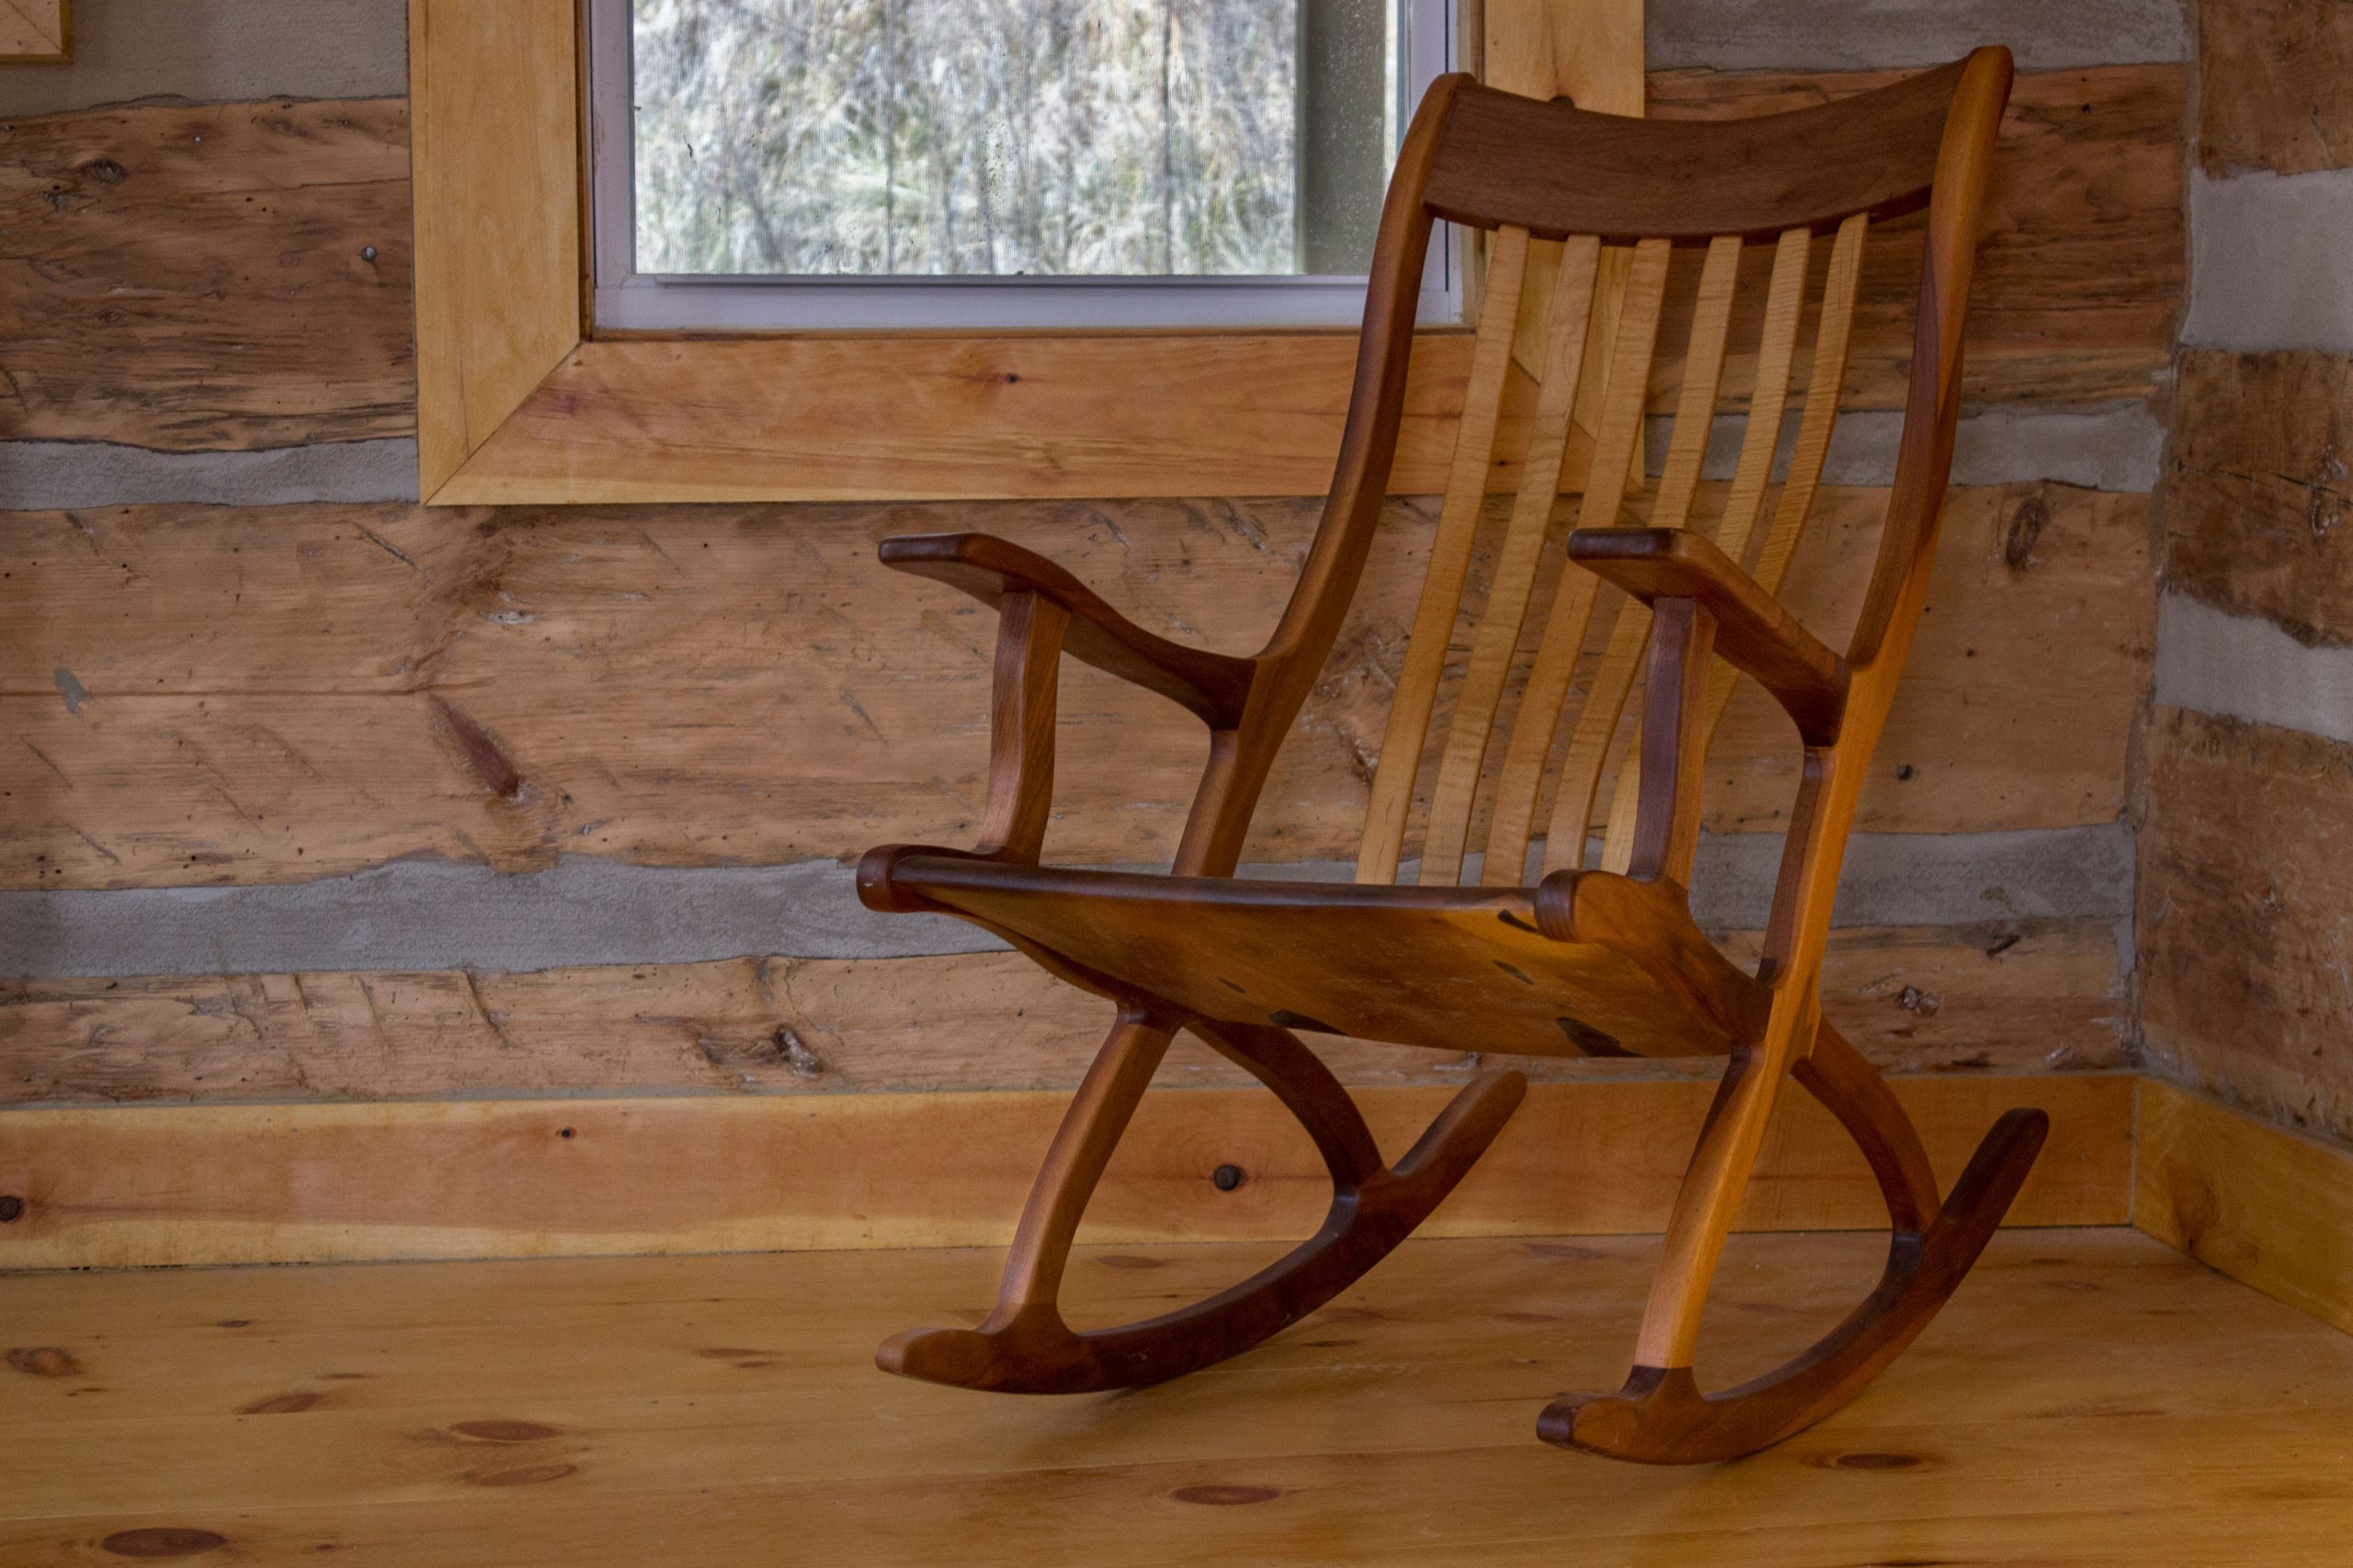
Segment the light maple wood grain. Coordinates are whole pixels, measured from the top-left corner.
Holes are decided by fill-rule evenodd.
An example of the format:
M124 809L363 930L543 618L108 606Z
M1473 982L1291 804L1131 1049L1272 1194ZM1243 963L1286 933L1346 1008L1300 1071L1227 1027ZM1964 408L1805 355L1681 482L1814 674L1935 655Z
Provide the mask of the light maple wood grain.
M1685 527L1702 471L1721 393L1722 375L1743 246L1737 236L1711 242L1695 290L1689 332L1681 370L1668 449L1650 520L1656 526Z
M333 1260L1004 1244L1040 1151L1069 1096L1062 1092L440 1101L380 1104L12 1109L0 1113L0 1192L23 1197L24 1213L0 1230L0 1269ZM1534 1085L1521 1112L1428 1228L1437 1235L1646 1232L1661 1223L1712 1091L1688 1081ZM1120 1242L1267 1239L1312 1232L1330 1196L1322 1162L1273 1096L1258 1088L1174 1091L1148 1096L1089 1210L1083 1239ZM2012 1219L2021 1224L2120 1223L2128 1211L2131 1079L2109 1074L1907 1078L1898 1089L1940 1168L1954 1171L1995 1113L2028 1103L2052 1112L2052 1142ZM1741 1225L1745 1229L1874 1226L1879 1198L1861 1159L1824 1113L1797 1102L1771 1140ZM1373 1132L1393 1154L1451 1096L1436 1086L1358 1091ZM1228 1163L1246 1173L1238 1189L1222 1192L1211 1177Z
M1494 234L1485 271L1472 371L1436 530L1432 537L1380 754L1391 762L1372 776L1357 870L1358 881L1380 882L1393 879L1399 860L1422 744L1446 664L1484 501L1486 473L1496 442L1500 394L1513 362L1513 342L1530 238L1524 228L1507 227ZM1556 381L1547 405L1557 403L1560 388Z
M1507 876L1525 856L1535 803L1546 777L1563 800L1589 795L1604 764L1607 739L1615 727L1632 670L1643 617L1617 595L1598 623L1604 641L1558 770L1550 767L1555 734L1597 606L1597 584L1582 570L1563 568L1522 704L1529 722L1514 724L1498 780L1495 826L1488 840L1495 876ZM1578 503L1577 525L1581 529L1619 527L1626 502L1644 492L1639 457L1644 404L1668 269L1669 249L1664 242L1644 242L1636 248L1608 358L1608 393L1597 421L1593 476ZM1584 817L1579 815L1568 835L1582 842Z
M1667 452L1649 520L1657 526L1684 527L1688 523L1713 429L1743 244L1736 237L1711 241L1695 291L1692 316ZM1639 758L1621 767L1608 818L1611 835L1603 853L1605 869L1622 869L1627 861L1620 852L1621 835L1629 845L1636 814L1641 769ZM1581 832L1572 857L1567 839L1548 834L1546 870L1557 869L1573 858L1581 867L1585 849ZM1711 681L1729 687L1733 671L1720 664L1709 673ZM1739 483L1726 498L1727 517L1737 511ZM1766 421L1752 414L1751 429L1760 440ZM1499 877L1506 869L1500 863L1491 866L1486 875ZM1828 399L1835 414L1836 393Z
M1858 216L1842 224L1831 251L1809 362L1803 404L1787 470L1773 505L1772 521L1756 551L1756 578L1768 593L1779 595L1813 512L1849 366L1848 350L1868 218ZM1717 542L1732 553L1745 556L1755 519L1750 516L1734 544L1732 529L1745 516L1743 472L1766 459L1751 456L1761 443L1765 425L1753 406L1732 490L1725 495ZM1608 820L1603 863L1610 867L1626 864L1631 854L1641 773L1638 760L1620 769ZM1743 684L1731 666L1720 660L1710 673L1704 724L1711 740ZM1776 335L1768 330L1760 333L1760 369L1769 385L1781 356L1777 351L1765 362ZM1557 839L1548 845L1547 867L1563 864L1564 845ZM1684 435L1684 414L1678 405L1677 439ZM1674 483L1674 455L1670 453L1668 485ZM1709 368L1711 383L1722 372L1719 365ZM1662 485L1662 507L1668 503L1668 486ZM1766 326L1774 320L1769 297Z
M1521 486L1495 558L1470 655L1446 725L1443 758L1432 792L1423 840L1421 879L1442 883L1459 880L1470 818L1488 749L1495 743L1494 723L1548 541L1549 522L1558 505L1560 473L1585 392L1588 331L1597 309L1602 248L1589 237L1564 245L1545 324L1540 405ZM1359 880L1383 880L1375 860L1386 859L1392 875L1414 781L1406 773L1421 760L1428 712L1401 717L1395 706L1382 752L1397 765L1377 781L1367 821L1377 825L1383 855L1358 854ZM1426 667L1433 696L1451 639L1456 605L1449 608L1440 632L1409 645L1410 662ZM1395 793L1385 821L1380 791L1386 786ZM1424 608L1432 608L1432 586L1425 582Z

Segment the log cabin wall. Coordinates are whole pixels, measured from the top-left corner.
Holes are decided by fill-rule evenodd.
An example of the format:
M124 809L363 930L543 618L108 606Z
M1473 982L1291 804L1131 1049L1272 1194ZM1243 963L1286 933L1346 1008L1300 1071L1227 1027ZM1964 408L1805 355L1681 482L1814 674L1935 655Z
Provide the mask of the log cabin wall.
M2144 1027L2152 1065L2274 1120L2344 1140L2353 1135L2353 8L2329 0L2202 0L2198 30L2195 155L2188 173L2194 275L2160 504L2164 556L2155 699L2146 746L2147 785L2139 896Z
M73 67L0 67L0 663L8 740L0 746L0 1102L20 1110L251 1103L826 1096L1070 1085L1102 1030L1103 1012L960 926L865 915L845 858L890 838L964 842L983 796L986 631L949 596L876 567L874 541L894 531L972 527L1004 533L1064 562L1149 625L1223 647L1249 647L1271 624L1315 515L1302 500L432 510L416 506L404 25L400 0L80 0ZM2184 279L2185 31L2173 0L1925 0L1859 9L1837 0L1653 0L1652 113L1745 113L1857 90L1995 39L2022 64L1974 306L1969 411L1929 616L1861 814L1830 962L1830 1014L1880 1062L1920 1074L2105 1069L2131 1062L2135 854L2128 781L2155 642L2151 510ZM1351 854L1415 586L1399 561L1374 577L1269 790L1248 859L1288 867ZM1165 859L1198 760L1189 722L1073 665L1050 858L1106 863ZM1865 301L1827 507L1793 575L1818 600L1853 599L1893 460L1908 239L1893 229ZM1699 900L1736 951L1753 952L1796 769L1785 726L1752 689L1734 709L1713 762ZM2338 763L2322 742L2176 709L2149 738L2157 799ZM2227 562L2195 574L2177 529L2173 605L2345 634L2340 570L2270 576L2284 608ZM1361 1045L1335 1053L1356 1084L1453 1083L1465 1062ZM2200 379L2340 375L2342 360L2189 358ZM1542 1062L1541 1077L1672 1073L1665 1064ZM1408 547L1435 521L1431 503L1400 498L1392 524ZM1241 1081L1202 1051L1169 1069L1193 1084ZM2181 892L2143 937L2194 928ZM2194 1032L2177 998L2158 1008L2168 1042ZM2178 881L2165 848L2143 848L2148 878Z

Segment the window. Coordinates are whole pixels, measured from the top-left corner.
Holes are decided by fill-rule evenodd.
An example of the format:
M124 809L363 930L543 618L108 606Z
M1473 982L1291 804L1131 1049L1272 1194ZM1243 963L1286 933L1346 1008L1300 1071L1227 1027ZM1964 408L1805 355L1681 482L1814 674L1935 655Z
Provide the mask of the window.
M1429 79L1450 66L1452 29L1448 0L591 0L594 318L602 329L669 330L1355 325L1381 199L1402 128ZM1450 239L1435 247L1425 288L1425 319L1460 319Z

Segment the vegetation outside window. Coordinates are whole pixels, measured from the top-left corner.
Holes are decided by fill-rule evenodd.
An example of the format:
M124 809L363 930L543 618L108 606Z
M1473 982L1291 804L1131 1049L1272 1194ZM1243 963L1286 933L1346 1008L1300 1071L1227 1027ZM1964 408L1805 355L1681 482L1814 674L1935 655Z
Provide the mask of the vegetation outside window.
M722 329L1341 325L1357 320L1382 191L1404 123L1427 80L1449 67L1451 25L1447 0L594 0L592 39L597 322L610 329ZM1451 253L1438 246L1426 286L1425 317L1454 320Z

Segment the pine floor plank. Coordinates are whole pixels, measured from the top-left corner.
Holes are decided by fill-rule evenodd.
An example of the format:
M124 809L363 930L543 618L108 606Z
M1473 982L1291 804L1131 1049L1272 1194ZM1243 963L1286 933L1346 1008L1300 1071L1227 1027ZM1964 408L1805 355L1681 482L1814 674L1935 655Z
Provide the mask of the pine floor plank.
M881 1333L918 1321L972 1321L995 1262L987 1251L899 1252L0 1276L0 1562L36 1565L167 1554L190 1561L386 1562L423 1568L591 1561L675 1563L1473 1562L1742 1563L1745 1568L1904 1562L2339 1564L2353 1485L2353 1341L2133 1232L2008 1232L1922 1342L1860 1401L1820 1428L1738 1466L1654 1471L1564 1455L1533 1440L1534 1412L1553 1392L1618 1378L1655 1242L1644 1237L1413 1242L1339 1301L1261 1350L1192 1380L1122 1396L993 1400L883 1378L866 1360ZM1734 1237L1702 1365L1729 1379L1765 1365L1836 1319L1874 1272L1871 1237L1787 1234ZM1269 1250L1256 1245L1090 1248L1073 1274L1086 1318L1147 1312L1247 1271Z
M864 1354L886 1328L973 1318L995 1285L995 1251L873 1253L870 1269L811 1268L807 1255L602 1260L563 1267L554 1283L539 1263L308 1270L293 1275L192 1269L164 1307L116 1288L121 1274L72 1274L7 1281L11 1342L63 1350L85 1375L9 1386L28 1424L209 1415L307 1395L306 1411L401 1410L448 1403L456 1372L467 1399L608 1399L642 1394L657 1377L664 1397L709 1398L789 1387L799 1398L845 1381L862 1401L928 1390L870 1377ZM1392 1259L1313 1324L1201 1377L1410 1369L1528 1358L1590 1338L1606 1364L1631 1321L1655 1248L1647 1239L1423 1245ZM2206 1267L2114 1232L2049 1233L2053 1247L2006 1244L1981 1267L1989 1300L1975 1303L1972 1342L1950 1352L1964 1362L1982 1343L2010 1349L2033 1344L2053 1302L2065 1302L2082 1342L2056 1377L2086 1380L2077 1403L2111 1396L2112 1359L2138 1360L2134 1316L2212 1311L2224 1288ZM1876 1268L1878 1243L1861 1235L1738 1238L1733 1244L1710 1346L1718 1371L1772 1353L1757 1325L1780 1321L1789 1338L1845 1311ZM1219 1288L1279 1250L1272 1245L1084 1250L1070 1279L1075 1320L1135 1314ZM2269 1336L2243 1322L2226 1341L2203 1346L2198 1367L2262 1378ZM2053 1403L2048 1377L2021 1395L2029 1411ZM2270 1330L2310 1338L2306 1320L2290 1312ZM1902 1365L1945 1355L1932 1337ZM1036 1410L1029 1402L978 1402L978 1407ZM255 1289L298 1279L300 1294ZM2330 1343L2353 1366L2353 1338Z

